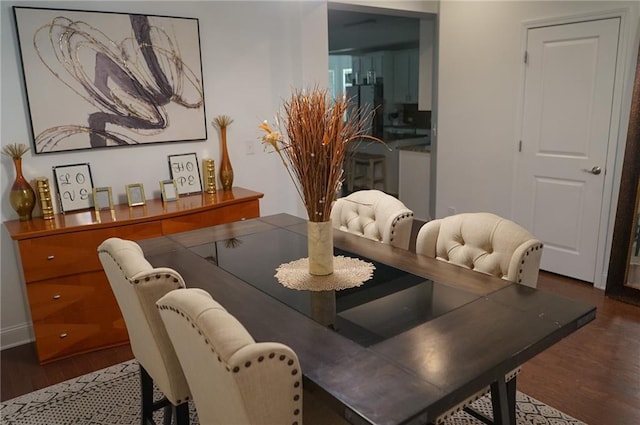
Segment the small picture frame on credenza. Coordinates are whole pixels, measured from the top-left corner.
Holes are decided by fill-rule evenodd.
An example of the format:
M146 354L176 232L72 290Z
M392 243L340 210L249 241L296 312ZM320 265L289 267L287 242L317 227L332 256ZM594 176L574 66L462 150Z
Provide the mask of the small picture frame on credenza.
M128 203L129 207L140 206L146 204L146 199L145 197L143 184L139 183L134 184L130 184L126 185L126 190Z
M172 179L160 181L161 193L162 202L165 203L173 201L177 201L179 198L178 190L176 181Z
M114 210L114 205L112 195L112 191L111 187L98 187L93 189L93 199L95 210L98 211L105 209Z

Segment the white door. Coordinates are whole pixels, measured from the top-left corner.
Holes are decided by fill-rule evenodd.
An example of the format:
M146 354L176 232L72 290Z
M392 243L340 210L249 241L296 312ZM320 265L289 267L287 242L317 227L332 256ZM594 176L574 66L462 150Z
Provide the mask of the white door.
M541 269L587 281L594 282L607 149L609 143L615 70L620 22L618 18L528 29L522 129L522 146L518 158L514 219L527 228L544 243Z

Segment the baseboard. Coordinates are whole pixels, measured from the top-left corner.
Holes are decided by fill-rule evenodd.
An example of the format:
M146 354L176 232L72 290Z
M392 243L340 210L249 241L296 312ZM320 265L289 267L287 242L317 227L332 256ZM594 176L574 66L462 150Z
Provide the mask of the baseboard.
M604 290L606 289L607 279L607 273L603 273L601 277L600 275L600 279L597 279L597 275L593 286L595 287L593 288Z
M32 326L30 322L0 329L0 350L2 350L10 348L29 343L34 341Z

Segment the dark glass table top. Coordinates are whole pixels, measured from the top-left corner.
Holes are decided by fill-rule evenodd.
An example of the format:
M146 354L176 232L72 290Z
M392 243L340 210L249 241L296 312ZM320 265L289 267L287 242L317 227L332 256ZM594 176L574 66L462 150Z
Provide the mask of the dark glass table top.
M334 248L334 255L359 258L376 266L372 278L359 287L336 291L304 291L286 288L279 283L275 277L276 268L281 264L307 257L307 236L282 228L275 229L193 247L190 250L247 283L294 309L330 327L340 334L364 346L376 344L453 310L480 297L479 295L441 284L349 252ZM319 302L323 306L318 309Z

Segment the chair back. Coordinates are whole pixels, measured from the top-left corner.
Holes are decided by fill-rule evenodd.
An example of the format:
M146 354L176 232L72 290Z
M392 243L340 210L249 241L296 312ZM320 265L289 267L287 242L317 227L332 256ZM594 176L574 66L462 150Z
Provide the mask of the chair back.
M155 304L157 300L170 291L186 287L182 278L175 270L168 268L154 268L145 258L142 250L138 244L132 241L118 238L111 238L104 241L98 248L99 257L125 321L133 354L167 398L175 405L179 405L190 398L189 387L171 342L162 322Z
M379 190L361 190L336 200L331 211L331 218L334 228L404 249L408 249L410 240L413 221L413 212L409 209L398 199Z
M257 343L239 321L229 313L205 291L195 288L171 291L157 302L160 315L172 340L190 386L200 423L211 425L250 424L302 424L302 375L297 356L290 348L280 343L266 342Z
M423 225L418 233L416 241L416 253L445 261L476 271L488 274L536 288L543 244L524 228L514 222L490 213L464 213L430 221Z

